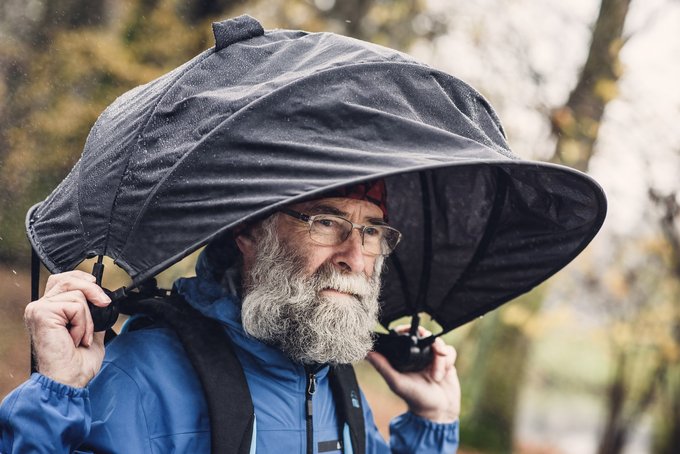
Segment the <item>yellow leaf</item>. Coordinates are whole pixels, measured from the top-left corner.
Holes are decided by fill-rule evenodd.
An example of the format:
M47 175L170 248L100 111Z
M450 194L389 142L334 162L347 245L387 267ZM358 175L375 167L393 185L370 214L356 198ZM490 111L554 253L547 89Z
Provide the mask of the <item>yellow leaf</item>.
M595 85L594 89L594 93L605 103L614 99L618 96L618 86L616 81L611 79L604 78L598 80Z

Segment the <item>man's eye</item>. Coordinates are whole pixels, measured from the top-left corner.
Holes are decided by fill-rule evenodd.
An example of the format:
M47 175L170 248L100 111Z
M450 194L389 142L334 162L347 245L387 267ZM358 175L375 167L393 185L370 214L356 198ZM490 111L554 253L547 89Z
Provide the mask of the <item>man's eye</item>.
M316 224L322 227L329 228L333 228L337 226L337 221L336 221L332 219L323 218L315 221Z
M373 227L366 227L364 230L364 235L373 237L377 237L381 236L381 231L379 228Z

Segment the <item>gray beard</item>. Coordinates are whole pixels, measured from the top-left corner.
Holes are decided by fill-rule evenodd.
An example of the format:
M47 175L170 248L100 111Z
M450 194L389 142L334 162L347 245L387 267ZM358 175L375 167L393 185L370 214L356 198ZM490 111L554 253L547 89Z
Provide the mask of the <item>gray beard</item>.
M362 275L342 273L330 263L325 263L311 276L305 276L305 259L299 252L278 240L275 227L276 215L264 222L254 264L246 277L245 294L242 306L242 324L247 334L261 341L279 348L292 360L300 363L343 364L359 361L373 348L372 332L378 321L379 305L381 258L376 261L376 268L371 278ZM319 292L328 287L354 296L323 296Z

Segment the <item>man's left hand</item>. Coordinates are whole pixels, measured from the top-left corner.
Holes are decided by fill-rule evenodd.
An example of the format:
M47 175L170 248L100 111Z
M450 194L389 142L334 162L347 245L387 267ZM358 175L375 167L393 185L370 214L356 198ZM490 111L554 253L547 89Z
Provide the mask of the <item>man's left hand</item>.
M376 352L371 352L367 355L367 359L386 381L392 391L404 400L412 413L438 423L451 423L457 420L460 412L460 402L461 396L460 385L455 367L456 353L454 348L444 343L443 339L437 338L432 345L433 355L433 360L430 366L419 372L400 373L393 368L384 356ZM424 336L431 334L421 327L419 335ZM403 331L405 327L398 327L397 331Z

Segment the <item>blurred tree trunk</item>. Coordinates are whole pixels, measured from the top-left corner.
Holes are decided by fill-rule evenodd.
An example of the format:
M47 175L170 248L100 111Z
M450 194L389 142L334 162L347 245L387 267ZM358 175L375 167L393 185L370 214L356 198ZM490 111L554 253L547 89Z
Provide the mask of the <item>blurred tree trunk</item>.
M635 354L630 354L623 349L619 349L616 358L615 374L609 387L607 403L607 417L604 430L598 448L598 454L620 454L625 446L632 428L636 425L652 404L660 384L664 382L667 371L667 362L659 361L654 371L649 374L649 378L643 385L643 389L634 396L632 392L632 387L626 378L630 375L630 365L636 362Z
M627 431L622 423L625 395L627 386L626 381L626 356L623 351L619 351L616 358L615 375L609 387L608 398L607 418L603 436L598 449L598 453L611 453L620 452L626 441Z
M661 403L662 411L660 411L654 422L654 443L653 450L654 454L676 454L680 445L680 369L676 363L673 367L673 378L669 379L667 386L661 391Z
M600 10L594 26L588 57L576 84L565 105L552 111L551 120L557 140L555 151L551 161L571 166L583 171L587 170L589 161L595 153L594 145L599 131L599 126L606 106L617 94L616 86L620 73L619 53L624 42L622 35L624 23L629 9L630 0L602 0ZM517 409L517 404L529 359L530 341L525 333L503 320L501 308L493 344L490 349L494 358L512 358L511 368L498 376L493 375L498 365L488 357L478 355L480 375L475 377L486 384L478 399L470 403L469 415L463 415L461 440L469 447L489 449L493 452L511 452ZM486 428L496 433L493 446L478 441L479 437L475 432L479 428ZM526 310L535 315L541 309L541 299L524 306Z
M556 149L552 161L573 167L583 171L587 170L589 162L595 151L594 144L597 138L602 117L607 103L618 95L617 82L621 74L621 66L619 60L619 53L624 43L623 28L629 8L630 0L602 0L600 11L595 25L588 57L579 77L577 84L565 105L553 111L551 117L554 133L557 137Z
M502 309L486 316L476 338L477 344L474 362L466 375L474 380L463 384L463 402L464 408L460 428L462 440L466 448L474 448L488 453L509 454L513 452L513 434L521 385L524 380L526 361L530 351L531 341L524 331L521 324L507 322L504 318ZM519 297L515 302L525 308L529 317L540 307L543 295L538 290Z
M676 454L680 445L680 362L677 355L667 363L668 370L668 378L664 386L660 388L659 410L654 425L654 454ZM670 266L673 279L680 284L680 232L677 227L680 222L680 205L678 201L678 194L672 193L664 196L658 193L653 189L649 190L650 199L662 210L660 218L660 227L666 241L669 246ZM680 309L675 314L675 319L673 333L677 350L680 351Z

